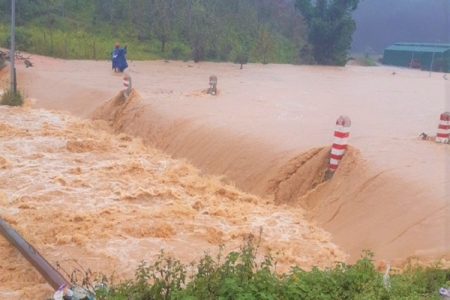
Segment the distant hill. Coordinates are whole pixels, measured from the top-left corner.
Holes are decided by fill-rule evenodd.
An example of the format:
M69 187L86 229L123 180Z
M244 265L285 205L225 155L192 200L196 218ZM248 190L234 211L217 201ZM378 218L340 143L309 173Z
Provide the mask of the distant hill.
M353 14L357 27L356 31L353 36L352 52L361 53L372 52L369 54L382 54L384 49L391 44L397 42L431 42L429 43L441 42L450 43L450 0L361 0L357 9Z

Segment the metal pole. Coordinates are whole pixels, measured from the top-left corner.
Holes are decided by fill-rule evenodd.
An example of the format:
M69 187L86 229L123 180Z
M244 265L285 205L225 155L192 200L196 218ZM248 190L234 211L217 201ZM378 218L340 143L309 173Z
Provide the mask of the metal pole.
M16 86L15 65L15 0L11 0L11 25L10 50L10 89L14 94L16 91Z
M409 68L412 68L413 60L414 60L415 46L414 46L411 59L410 63Z
M55 269L45 259L40 253L12 228L0 217L0 232L6 239L8 241L32 264L32 266L36 268L53 289L57 289L64 284L68 284L65 278Z
M435 54L435 52L433 52L432 60L431 63L429 77L431 76L433 66Z

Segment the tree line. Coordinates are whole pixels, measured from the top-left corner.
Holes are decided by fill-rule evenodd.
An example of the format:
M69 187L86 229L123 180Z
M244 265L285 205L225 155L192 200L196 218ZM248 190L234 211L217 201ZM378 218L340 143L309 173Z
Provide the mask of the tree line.
M45 43L50 45L40 51L56 52L53 44L62 34L70 32L83 32L83 35L95 36L104 41L110 40L111 45L116 41L123 41L129 44L153 45L141 51L148 51L151 57L173 59L191 59L195 61L249 61L267 63L271 62L300 64L311 63L342 65L342 60L350 46L351 39L354 29L354 23L350 15L349 2L354 10L359 0L192 0L16 0L17 48L26 52L29 47L36 49L36 35L42 35ZM6 28L10 20L11 0L0 0L0 23ZM317 25L320 19L327 20L324 25ZM8 40L0 40L1 45L7 46ZM333 23L339 26L340 30L333 28ZM69 40L76 38L72 34ZM340 51L340 55L333 54Z

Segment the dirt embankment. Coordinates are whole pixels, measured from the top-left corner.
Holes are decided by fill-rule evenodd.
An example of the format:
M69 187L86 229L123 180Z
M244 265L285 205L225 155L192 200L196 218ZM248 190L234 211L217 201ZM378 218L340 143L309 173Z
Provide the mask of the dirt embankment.
M223 181L227 183L232 181L240 188L248 192L273 199L275 203L295 205L299 204L297 200L323 182L328 166L330 147L322 147L314 148L295 156L288 160L286 154L278 154L270 148L270 144L257 139L237 135L222 129L194 128L195 124L189 120L177 120L170 124L161 124L160 120L165 116L159 116L147 106L143 105L137 91L133 90L128 98L121 92L94 111L90 118L94 120L100 119L107 121L116 132L122 132L141 137L145 143L167 151L172 154L192 161L206 173L213 173L223 176Z

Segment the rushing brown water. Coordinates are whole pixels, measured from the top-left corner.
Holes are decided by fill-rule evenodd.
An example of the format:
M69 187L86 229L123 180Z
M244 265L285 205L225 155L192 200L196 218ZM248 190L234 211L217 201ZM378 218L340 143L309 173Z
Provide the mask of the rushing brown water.
M154 260L162 249L185 262L193 261L207 251L215 252L223 242L227 250L236 249L247 234L257 234L262 227L262 251L279 254L280 270L294 264L307 269L314 265L325 267L337 260L352 262L366 249L374 250L377 260L400 266L409 256L425 261L450 258L450 157L450 146L418 139L419 133L436 134L440 114L450 107L449 83L439 74L403 69L381 67L368 68L353 66L341 68L276 65L246 65L242 71L234 64L166 62L131 62L129 71L135 90L126 102L121 100L122 76L109 72L110 62L68 61L34 57L35 68L18 67L19 84L30 100L26 108L0 107L0 199L1 215L52 263L60 262L69 269L73 260L96 271L113 272L120 278L130 277L141 259ZM47 297L51 290L20 254L0 237L0 295L6 299L31 299L39 289ZM352 118L349 148L333 178L323 183L335 122L342 113ZM218 75L218 96L204 94L210 74Z

